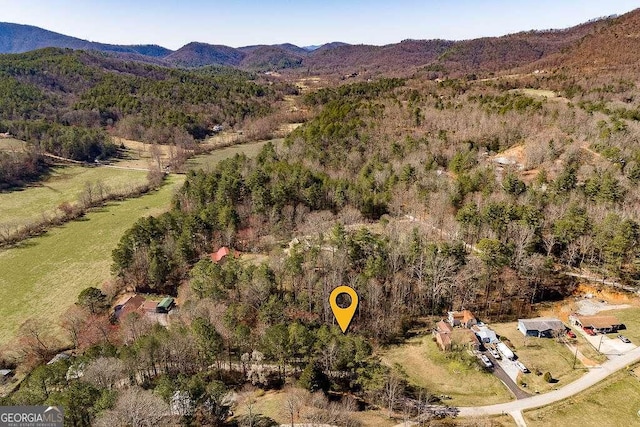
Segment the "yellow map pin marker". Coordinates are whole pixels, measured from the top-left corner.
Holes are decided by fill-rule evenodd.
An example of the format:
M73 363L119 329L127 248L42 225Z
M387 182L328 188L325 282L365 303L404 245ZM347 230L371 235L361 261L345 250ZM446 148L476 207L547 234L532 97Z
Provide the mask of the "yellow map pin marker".
M345 333L351 322L358 305L358 296L354 289L348 286L343 285L336 288L331 292L329 300L333 313L343 333ZM345 308L341 308L337 303L337 297L342 293L347 294L351 297L351 305Z

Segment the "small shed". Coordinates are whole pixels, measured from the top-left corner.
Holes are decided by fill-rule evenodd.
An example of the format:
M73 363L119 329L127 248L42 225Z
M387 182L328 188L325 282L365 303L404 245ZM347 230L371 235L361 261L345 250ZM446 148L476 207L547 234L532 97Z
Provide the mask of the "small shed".
M10 369L0 369L0 384L4 384L8 381L9 381L12 376L13 378L14 372Z
M626 328L626 326L618 320L615 316L605 315L581 316L582 315L572 314L569 319L572 324L582 328L594 330L592 331L605 334L608 333L613 333Z
M471 329L482 343L488 344L491 343L495 343L499 341L497 336L495 332L487 326L483 324L484 325L475 325L471 327Z
M170 297L165 297L156 307L156 313L168 313L175 305L175 303L174 298Z
M57 353L52 359L47 362L47 365L51 365L57 362L62 360L66 360L70 358L70 355L69 355L65 353Z
M518 319L518 328L523 335L537 337L545 337L550 338L557 334L564 332L567 329L563 322L556 318L542 317L537 318L527 319Z

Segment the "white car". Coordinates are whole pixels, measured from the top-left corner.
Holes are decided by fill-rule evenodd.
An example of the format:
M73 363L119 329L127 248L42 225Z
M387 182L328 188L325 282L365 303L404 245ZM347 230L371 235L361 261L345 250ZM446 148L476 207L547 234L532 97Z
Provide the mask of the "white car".
M480 358L482 362L486 368L490 368L493 367L493 364L487 356L483 354Z
M526 366L519 361L516 361L515 364L518 369L522 372L524 373L528 373L530 372Z
M489 353L496 359L498 360L501 359L499 352L492 348L491 348L487 350L490 352Z

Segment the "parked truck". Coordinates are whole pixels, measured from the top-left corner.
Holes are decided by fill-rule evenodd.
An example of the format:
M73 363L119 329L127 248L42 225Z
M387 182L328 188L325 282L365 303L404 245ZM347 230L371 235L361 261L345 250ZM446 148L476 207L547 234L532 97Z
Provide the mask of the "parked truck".
M512 360L515 358L515 354L509 349L505 343L501 342L499 342L496 346L497 350L501 353L503 357L507 359Z

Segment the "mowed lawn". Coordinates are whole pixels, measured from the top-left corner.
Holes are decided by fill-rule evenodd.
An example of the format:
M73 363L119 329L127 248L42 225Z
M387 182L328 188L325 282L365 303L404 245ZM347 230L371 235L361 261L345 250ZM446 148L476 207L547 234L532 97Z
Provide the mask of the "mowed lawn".
M55 328L62 313L75 302L80 291L89 286L99 286L110 277L111 253L124 233L140 217L159 214L168 209L173 193L184 182L184 177L174 175L158 190L138 198L112 203L88 214L83 218L52 229L42 236L24 241L17 247L0 251L0 319L2 323L0 330L0 346L4 346L14 338L19 326L29 318L43 319Z
M60 166L52 169L51 173L44 181L22 189L4 192L0 192L0 227L8 227L12 231L21 226L42 220L44 214L50 216L61 213L56 211L58 206L64 202L76 203L87 183L94 184L101 182L109 193L123 193L127 190L145 183L147 172L103 167Z
M580 361L576 361L574 370L574 355L566 346L555 339L547 338L525 337L517 328L517 322L499 323L488 325L503 339L508 339L518 358L531 372L522 376L527 385L526 391L533 393L538 392L543 393L568 384L584 374L585 370ZM543 374L548 371L557 382L551 383L544 381ZM536 375L536 371L541 371L542 375Z
M498 378L486 371L475 367L469 367L462 363L447 358L440 350L430 336L408 339L404 344L390 347L380 354L383 363L391 367L398 365L407 376L410 383L424 387L431 393L437 395L443 394L450 396L452 400L444 400L445 404L462 406L485 405L506 402L512 400L511 394Z
M613 375L585 391L573 397L551 405L523 413L528 426L533 427L577 426L582 427L625 426L640 425L640 381L638 377L638 368L636 372L623 370Z

